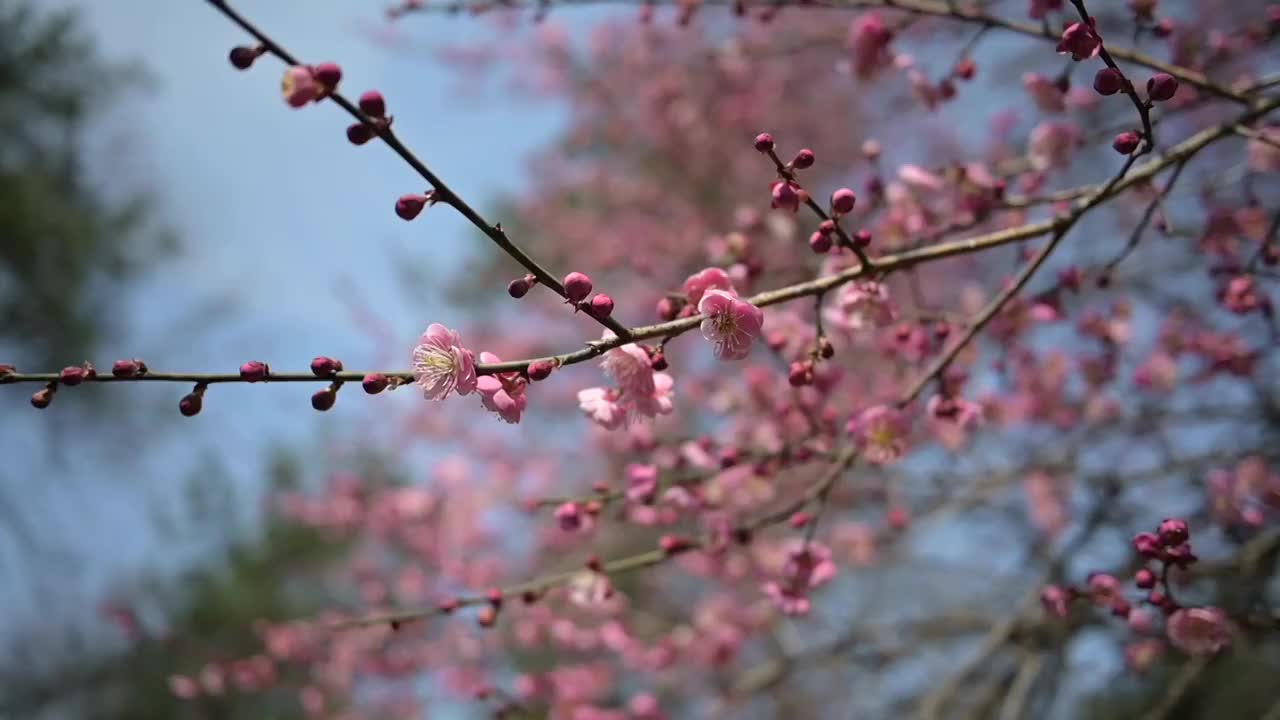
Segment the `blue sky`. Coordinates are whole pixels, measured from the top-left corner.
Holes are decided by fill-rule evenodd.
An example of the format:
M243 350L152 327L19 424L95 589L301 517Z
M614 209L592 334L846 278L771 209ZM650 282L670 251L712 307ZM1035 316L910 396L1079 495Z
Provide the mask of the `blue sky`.
M466 252L491 252L460 218L439 207L406 224L391 212L396 196L425 189L423 181L377 142L358 148L345 142L346 115L332 105L290 110L279 97L282 64L266 57L246 73L230 68L227 51L248 38L201 0L115 0L109 3L73 2L108 58L143 62L156 84L121 107L93 135L103 182L153 190L163 219L178 231L184 252L163 273L137 286L129 300L133 335L114 339L94 360L102 367L118 357L142 356L157 370L227 371L252 358L299 371L318 353L341 357L349 369L365 368L375 360L373 342L357 329L338 288L354 288L361 302L375 310L407 350L427 323L462 315L437 301L407 308L388 249L410 249L412 261L443 277ZM59 467L34 454L19 473L41 480L18 496L40 539L81 562L56 565L69 576L47 583L28 582L44 563L8 533L0 532L0 584L19 589L0 598L11 619L49 613L83 614L85 603L146 567L175 567L191 559L164 542L152 523L155 506L174 502L184 494L184 476L202 453L213 453L242 492L235 502L252 507L263 461L260 449L278 439L309 441L366 419L369 399L356 393L323 416L309 409L310 386L214 388L199 418L182 419L174 408L185 387L107 388L157 420L163 431L122 450L136 459L117 464L86 453ZM500 93L483 100L457 97L458 75L430 58L431 48L484 33L472 19L415 18L399 26L406 44L392 49L373 40L387 26L378 3L281 3L244 0L237 7L305 61L338 61L349 95L374 86L384 92L401 138L459 193L477 207L525 182L523 158L555 133L558 112L549 106L530 107ZM25 408L25 393L5 392L0 454L11 458L49 431L48 415ZM225 319L206 325L199 309L210 303L225 311ZM407 394L377 400L411 402Z

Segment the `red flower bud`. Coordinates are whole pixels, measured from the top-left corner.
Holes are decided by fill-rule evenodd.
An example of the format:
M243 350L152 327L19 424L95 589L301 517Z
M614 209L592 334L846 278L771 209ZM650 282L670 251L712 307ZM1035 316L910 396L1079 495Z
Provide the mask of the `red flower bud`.
M313 70L313 74L317 81L324 85L328 90L333 90L341 80L342 74L341 68L337 63L327 62L314 66Z
M32 394L30 402L35 409L45 409L50 405L53 398L54 391L50 388L44 388Z
M1178 87L1178 83L1177 79L1166 73L1158 73L1148 79L1147 86L1147 93L1150 100L1155 101L1166 101L1172 99L1176 94Z
M112 372L113 376L118 377L134 377L147 373L147 366L141 360L133 359L131 360L118 360L113 363Z
M358 146L369 142L375 135L374 130L369 126L360 122L349 125L346 131L347 139L353 144Z
M833 193L831 197L831 206L834 212L841 214L846 214L850 212L854 209L856 201L856 195L850 188L840 188Z
M1113 148L1119 153L1125 155L1131 154L1138 148L1140 141L1140 137L1136 132L1130 131L1119 133L1113 140Z
M327 378L332 377L339 372L343 370L343 365L341 361L325 356L318 356L311 361L310 368L316 377Z
M810 167L814 164L816 158L812 150L806 148L800 150L791 162L792 167L799 169L806 169Z
M315 392L311 398L311 404L314 409L322 412L330 409L335 405L337 392L332 387L328 387Z
M385 101L381 93L375 90L365 91L359 98L358 102L359 110L370 117L379 118L385 116Z
M583 273L577 272L572 272L565 276L563 282L566 298L571 302L575 304L582 301L591 293L593 285L589 277Z
M258 361L250 361L241 365L239 372L242 379L250 383L263 381L267 379L270 373L269 366L265 363Z
M539 381L546 379L553 372L555 365L553 361L549 360L540 360L529 364L527 371L530 380Z
M768 133L761 133L754 139L754 146L756 150L762 153L766 153L774 149L775 145L772 135Z
M80 384L88 376L88 372L82 367L74 366L70 366L63 369L59 375L59 382L67 386L75 386Z
M407 194L400 197L395 204L395 212L402 219L408 221L412 220L418 216L426 205L428 199L426 195L411 194Z
M183 416L190 417L194 416L200 412L202 408L202 393L192 392L185 396L180 400L179 407L180 412Z
M592 315L597 318L608 318L611 314L614 308L614 301L607 295L602 293L594 296L591 301L590 306Z
M679 554L688 550L692 549L693 545L691 541L682 537L671 535L665 535L660 538L659 544L664 553L671 555Z
M391 380L381 373L370 373L365 376L362 381L362 387L367 394L373 395L383 392L389 385Z
M816 231L809 237L809 245L812 251L818 254L823 254L828 252L832 246L832 241L830 235L822 233L821 231Z
M532 287L532 283L528 281L527 277L523 277L512 280L508 285L507 290L508 294L513 298L518 299L524 297Z
M266 49L261 47L253 48L245 46L236 46L229 52L229 60L234 67L240 70L247 70L254 62Z
M1096 92L1104 96L1109 96L1120 92L1123 87L1124 81L1123 75L1116 69L1109 67L1104 67L1096 73L1093 86Z

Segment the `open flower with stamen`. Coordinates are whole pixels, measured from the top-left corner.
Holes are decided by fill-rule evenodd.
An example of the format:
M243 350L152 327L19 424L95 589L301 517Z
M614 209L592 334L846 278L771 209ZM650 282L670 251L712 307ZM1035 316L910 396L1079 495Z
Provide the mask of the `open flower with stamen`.
M412 373L416 384L422 387L426 398L432 400L442 400L455 390L460 395L466 395L475 390L477 381L473 353L463 347L458 333L438 323L432 323L421 337L412 354Z
M878 405L867 409L854 419L850 420L848 428L860 444L863 456L870 462L876 464L889 464L899 459L906 452L910 421L900 410L884 405Z
M759 308L724 291L713 289L704 294L698 305L699 312L706 316L701 325L702 335L714 343L716 356L724 360L736 360L745 358L750 352L752 342L760 333L763 322L763 313Z

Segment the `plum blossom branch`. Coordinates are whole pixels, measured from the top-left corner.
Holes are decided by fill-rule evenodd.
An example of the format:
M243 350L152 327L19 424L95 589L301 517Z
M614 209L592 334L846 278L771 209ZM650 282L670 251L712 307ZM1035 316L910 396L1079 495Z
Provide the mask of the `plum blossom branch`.
M1134 170L1101 186L1085 186L1078 191L1087 198L1072 214L877 258L874 268L876 273L885 274L952 257L979 252L1056 232L1076 222L1083 213L1107 199L1149 180L1168 168L1185 162L1212 143L1234 134L1236 125L1247 124L1280 108L1280 96L1264 100L1235 118L1200 131ZM475 371L478 376L526 371L532 363L543 361L562 366L586 362L629 342L678 336L699 326L704 318L701 314L662 323L625 329L627 335L592 342L582 349L551 356L496 363L475 363ZM754 295L746 300L758 307L765 307L824 293L854 280L865 277L870 271L867 267L859 266L837 273ZM157 373L148 371L120 376L79 372L75 382L193 382L202 387L220 383L249 382L241 373ZM370 372L339 372L319 376L311 372L270 373L259 379L263 382L361 382L375 375L391 386L412 380L411 373L404 371ZM0 385L19 383L44 383L57 386L65 373L20 373L12 366L0 364ZM954 356L949 352L936 361L937 372L941 372ZM926 374L910 395L915 398L931 378Z
M1106 89L1103 83L1119 80L1119 88L1131 101L1139 115L1142 126L1143 144L1137 154L1142 155L1152 151L1156 143L1150 113L1151 105L1149 101L1145 102L1139 97L1133 84L1124 74L1101 39L1092 28L1094 21L1088 12L1083 0L1071 0L1081 19L1081 23L1076 24L1077 27L1087 27L1089 32L1096 38L1098 55L1112 72L1100 71L1095 82L1095 88L1101 92ZM1149 83L1148 96L1154 96Z
M940 376L964 347L968 345L973 339L1028 282L1074 225L1093 207L1099 203L1121 182L1136 160L1137 154L1128 157L1120 170L1108 183L1080 202L1071 214L1063 217L1060 225L1056 227L1050 240L1032 259L1012 282L987 304L954 345L935 359L904 395L901 405L905 405L915 399L932 380Z
M944 18L978 25L990 29L999 29L1030 37L1056 42L1061 38L1047 26L1005 19L976 8L942 0L772 0L767 5L776 8L847 10L881 8L899 10L918 15ZM1214 82L1199 71L1159 60L1136 50L1127 48L1110 48L1109 52L1115 58L1170 75L1178 80L1226 100L1246 105L1253 103L1253 94L1280 81L1274 78L1239 91ZM683 0L503 0L500 9L541 9L558 6L581 6L611 4L661 6L684 6ZM456 0L436 4L413 0L395 8L394 15L425 12L454 13L468 9L489 8L489 4L471 0ZM701 0L700 5L716 7L731 7L736 0Z
M1104 272L1110 272L1134 251L1139 244L1144 233L1154 216L1156 211L1162 204L1172 190L1187 163L1184 161L1176 165L1172 174L1164 186L1149 203L1142 217L1130 236L1124 248L1111 260L1104 267Z
M490 223L422 162L395 134L388 119L380 123L334 89L325 95L376 135L416 172L432 186L433 193L430 201L448 204L547 287L563 298L568 298L565 288L559 280L510 240L500 223ZM207 0L213 7L254 38L271 54L291 66L301 66L301 62L265 33L232 8L225 0ZM621 337L626 338L627 328L614 319L587 313L594 319Z
M394 628L431 617L449 614L457 608L490 604L497 600L539 597L548 591L568 584L580 575L583 570L572 570L543 577L481 595L458 597L433 607L382 613L332 624L330 628L338 630L384 624ZM747 538L760 529L786 521L800 509L824 492L851 466L858 456L857 449L849 448L840 452L827 471L800 496L783 508L747 522L734 529L734 536ZM608 576L625 574L658 565L677 555L707 546L707 540L695 538L681 538L666 541L657 549L636 554L600 564L596 572Z
M805 192L803 202L822 222L831 222L834 227L834 231L843 247L850 249L858 259L862 270L867 273L874 269L874 265L861 246L851 238L836 218L832 218L813 198L812 194ZM785 183L797 184L796 166L782 162L770 140L765 153L773 161L776 170Z

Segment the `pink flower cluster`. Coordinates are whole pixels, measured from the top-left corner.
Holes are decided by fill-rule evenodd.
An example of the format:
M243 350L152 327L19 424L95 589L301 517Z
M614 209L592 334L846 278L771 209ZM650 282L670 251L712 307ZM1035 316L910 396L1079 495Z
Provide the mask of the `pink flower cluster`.
M595 423L608 430L625 427L635 420L671 414L673 408L674 380L668 373L655 371L650 353L640 345L631 343L607 350L601 363L606 375L614 381L614 387L592 387L579 391L577 397L580 410ZM603 337L607 340L615 337L611 331L606 330Z
M477 391L484 407L509 423L518 423L527 405L526 389L529 381L517 372L498 373L477 377L474 353L463 346L460 334L438 323L432 323L412 351L412 373L416 384L423 389L424 398L435 401L443 400L451 393L466 395ZM490 364L500 363L501 359L492 353L482 351L479 362Z

